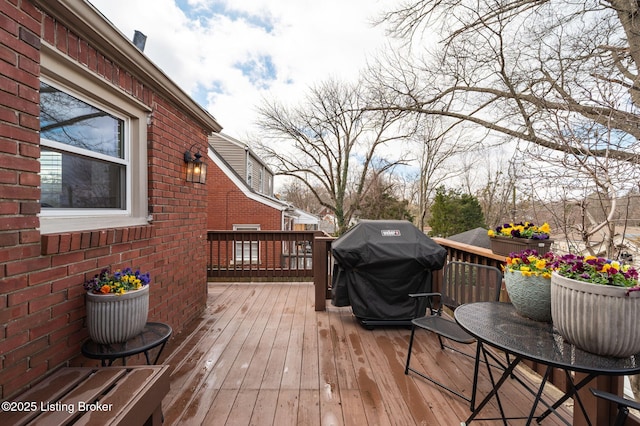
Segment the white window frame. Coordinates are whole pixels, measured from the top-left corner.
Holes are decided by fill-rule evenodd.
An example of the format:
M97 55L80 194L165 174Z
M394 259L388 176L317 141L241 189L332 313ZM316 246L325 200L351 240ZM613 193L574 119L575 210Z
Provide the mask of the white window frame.
M123 209L66 209L42 208L40 215L40 230L42 234L117 227L136 226L148 223L147 152L147 118L151 112L150 108L78 63L43 43L41 58L41 81L67 93L116 117L124 120L125 131L124 164L126 168L125 205ZM40 143L44 146L72 153L83 153L82 149L44 139ZM100 154L92 152L91 158L100 158ZM108 159L113 163L113 157Z
M46 84L65 93L114 117L123 121L124 125L124 135L123 159L82 148L41 137L40 142L42 147L51 149L56 152L76 154L91 159L102 160L110 164L116 164L125 167L125 191L124 208L105 208L101 209L79 208L75 209L63 208L46 208L45 213L49 216L66 216L70 214L80 216L94 216L101 214L106 216L119 215L123 214L130 215L131 211L131 190L130 186L131 180L131 148L130 133L131 121L128 117L123 116L91 99L87 99L65 88L59 86L45 77L40 80Z
M233 259L235 264L259 264L260 260L260 245L258 240L253 241L235 241L233 249L234 249ZM258 224L233 224L233 231L260 231L260 225Z
M273 196L273 176L269 173L268 175L267 173L266 185L266 189L265 194L271 196Z
M261 194L265 194L264 175L264 167L260 167L259 172L259 191Z
M252 159L250 155L247 155L247 165L246 163L247 171L247 185L251 188L253 189L253 163Z

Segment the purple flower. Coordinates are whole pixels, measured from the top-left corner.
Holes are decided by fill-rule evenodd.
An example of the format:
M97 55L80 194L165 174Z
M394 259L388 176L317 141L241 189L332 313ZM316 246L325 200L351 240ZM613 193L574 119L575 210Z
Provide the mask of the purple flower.
M100 273L95 275L92 279L87 280L83 285L85 290L100 294L105 292L103 288L107 287L111 290L106 293L116 293L120 294L127 291L138 289L140 284L144 287L151 282L150 273L141 273L140 270L133 271L129 266L121 271L119 270L112 274L110 269L102 269ZM133 276L141 281L139 283L133 282Z

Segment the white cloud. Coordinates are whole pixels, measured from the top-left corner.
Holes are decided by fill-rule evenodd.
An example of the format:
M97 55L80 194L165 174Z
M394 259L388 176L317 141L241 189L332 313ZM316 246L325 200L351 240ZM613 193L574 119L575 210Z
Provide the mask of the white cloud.
M382 11L398 4L399 0L326 0L321 2L306 0L182 0L179 7L171 0L91 0L92 4L112 22L130 40L137 29L147 36L145 52L164 72L216 117L227 133L240 138L254 130L255 109L263 96L275 96L280 100L293 101L302 97L309 86L331 77L353 79L364 66L368 56L386 45L383 28L371 26L371 20Z

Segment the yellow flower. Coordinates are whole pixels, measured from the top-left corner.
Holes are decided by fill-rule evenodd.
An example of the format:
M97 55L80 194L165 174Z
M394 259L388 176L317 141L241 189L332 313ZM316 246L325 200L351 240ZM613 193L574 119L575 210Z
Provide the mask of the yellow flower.
M533 275L531 271L527 270L521 270L522 275L526 277L532 276Z
M542 259L540 259L536 261L535 266L536 268L541 270L546 268L546 260Z
M494 237L495 235L495 231L491 230L490 231L489 229L488 234L490 237Z
M550 232L550 226L549 224L545 222L544 224L539 227L539 231L544 233L549 234Z
M551 277L551 273L549 272L543 272L542 275L542 277L546 279L550 279Z

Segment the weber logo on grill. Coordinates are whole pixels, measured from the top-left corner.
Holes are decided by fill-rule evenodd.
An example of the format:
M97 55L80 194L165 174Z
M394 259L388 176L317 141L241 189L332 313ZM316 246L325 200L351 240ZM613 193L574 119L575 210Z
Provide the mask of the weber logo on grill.
M401 234L400 230L381 230L381 235L384 237L394 237L401 236Z

